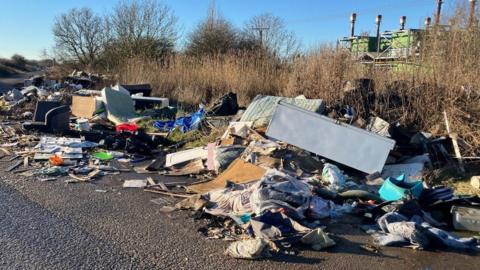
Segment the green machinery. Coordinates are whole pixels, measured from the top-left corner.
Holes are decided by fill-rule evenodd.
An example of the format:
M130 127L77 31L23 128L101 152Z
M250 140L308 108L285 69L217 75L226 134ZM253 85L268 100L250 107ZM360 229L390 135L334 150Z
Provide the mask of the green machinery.
M415 58L419 57L420 51L425 35L426 31L422 29L404 29L406 30L388 31L379 34L380 42L376 36L360 36L346 37L340 40L340 44L344 48L349 50L354 59L366 64L384 65L388 65L392 66L400 64L406 64L413 61ZM379 44L381 48L377 48Z

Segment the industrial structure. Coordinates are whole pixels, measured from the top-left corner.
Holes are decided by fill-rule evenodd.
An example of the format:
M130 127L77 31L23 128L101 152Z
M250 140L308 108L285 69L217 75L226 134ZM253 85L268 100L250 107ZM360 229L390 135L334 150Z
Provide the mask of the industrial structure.
M350 18L351 27L350 36L342 38L338 41L338 45L349 50L353 59L365 64L372 64L378 66L400 67L405 65L414 63L421 55L421 50L423 45L428 39L428 35L432 27L436 27L436 29L448 30L448 26L440 25L440 20L443 0L436 0L437 5L434 17L434 25L432 25L432 20L429 16L425 20L425 27L422 29L405 28L407 19L405 15L400 17L400 26L398 30L388 31L381 32L382 15L377 15L375 20L376 26L376 36L362 35L355 35L355 25L357 18L357 14L353 12ZM470 10L469 25L475 25L478 23L475 13L475 8L477 0L470 0Z

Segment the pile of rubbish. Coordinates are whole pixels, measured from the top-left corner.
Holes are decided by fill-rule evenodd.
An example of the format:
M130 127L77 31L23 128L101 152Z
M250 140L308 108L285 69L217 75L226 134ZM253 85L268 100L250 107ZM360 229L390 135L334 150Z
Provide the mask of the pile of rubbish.
M371 236L376 246L403 246L421 249L441 246L461 250L476 250L480 248L478 239L474 237L460 238L451 233L452 229L480 232L480 199L476 196L457 196L452 188L430 184L424 179L428 170L448 167L464 174L468 165L462 160L456 136L449 130L448 117L445 112L446 129L445 136L435 136L425 132L408 130L397 123L388 123L372 111L370 89L348 89L363 92L359 107L350 105L348 97L333 106L320 99L308 99L303 96L293 98L258 95L247 108L240 108L235 93L226 94L210 107L201 105L191 114L180 114L177 107L170 106L168 98L151 97L152 88L148 85L117 85L97 90L87 89L93 85L84 83L85 73L75 74L74 87L57 83L47 87L28 86L19 91L15 89L3 96L6 111L25 108L25 104L36 102L35 112L22 112L23 120L3 119L0 125L0 160L13 163L5 171L46 181L55 180L62 174L71 183L94 181L104 175L136 172L139 179L124 180L123 187L140 188L161 196L153 202L160 204L162 211L193 210L195 217L209 220L209 226L199 229L206 237L233 241L226 251L229 256L245 259L257 259L281 252L290 253L293 246L302 245L318 251L336 245L335 236L329 233L324 221L354 215L363 218L362 228ZM188 147L190 134L202 134L210 140L202 146ZM193 181L173 182L152 179L155 174L163 178L185 176ZM472 185L479 187L477 176L472 178ZM220 134L212 139L211 134Z

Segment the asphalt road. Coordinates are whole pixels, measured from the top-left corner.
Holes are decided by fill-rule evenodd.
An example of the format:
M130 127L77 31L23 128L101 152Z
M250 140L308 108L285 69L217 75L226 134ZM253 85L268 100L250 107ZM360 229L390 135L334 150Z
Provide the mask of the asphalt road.
M7 77L0 77L0 94L7 91L12 89L15 85L19 84L23 84L24 80L29 78L35 75L38 75L44 73L43 71L36 71L38 72L33 72L23 73Z
M363 250L360 245L371 241L370 237L361 232L357 218L349 218L341 222L327 223L327 231L332 233L337 245L326 251L317 252L306 249L295 255L278 255L272 258L258 261L236 260L222 254L229 243L221 240L208 240L197 231L206 221L192 219L190 211L179 211L171 213L162 213L159 206L149 201L160 196L137 189L121 189L122 176L108 176L93 183L66 184L63 177L51 182L40 182L30 177L22 177L2 172L10 163L0 159L0 269L221 269L433 269L473 269L480 264L480 257L476 254L458 253L454 251L416 251L404 248L382 248L378 254Z

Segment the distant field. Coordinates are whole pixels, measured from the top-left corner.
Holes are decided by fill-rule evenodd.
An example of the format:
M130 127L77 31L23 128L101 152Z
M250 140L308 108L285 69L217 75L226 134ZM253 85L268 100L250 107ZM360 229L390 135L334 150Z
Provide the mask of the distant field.
M28 72L36 71L41 69L40 63L34 60L28 60L23 57L18 55L14 55L9 59L0 58L0 77L4 77L3 78Z
M20 73L20 71L14 68L7 66L2 63L0 63L0 77L6 77Z

